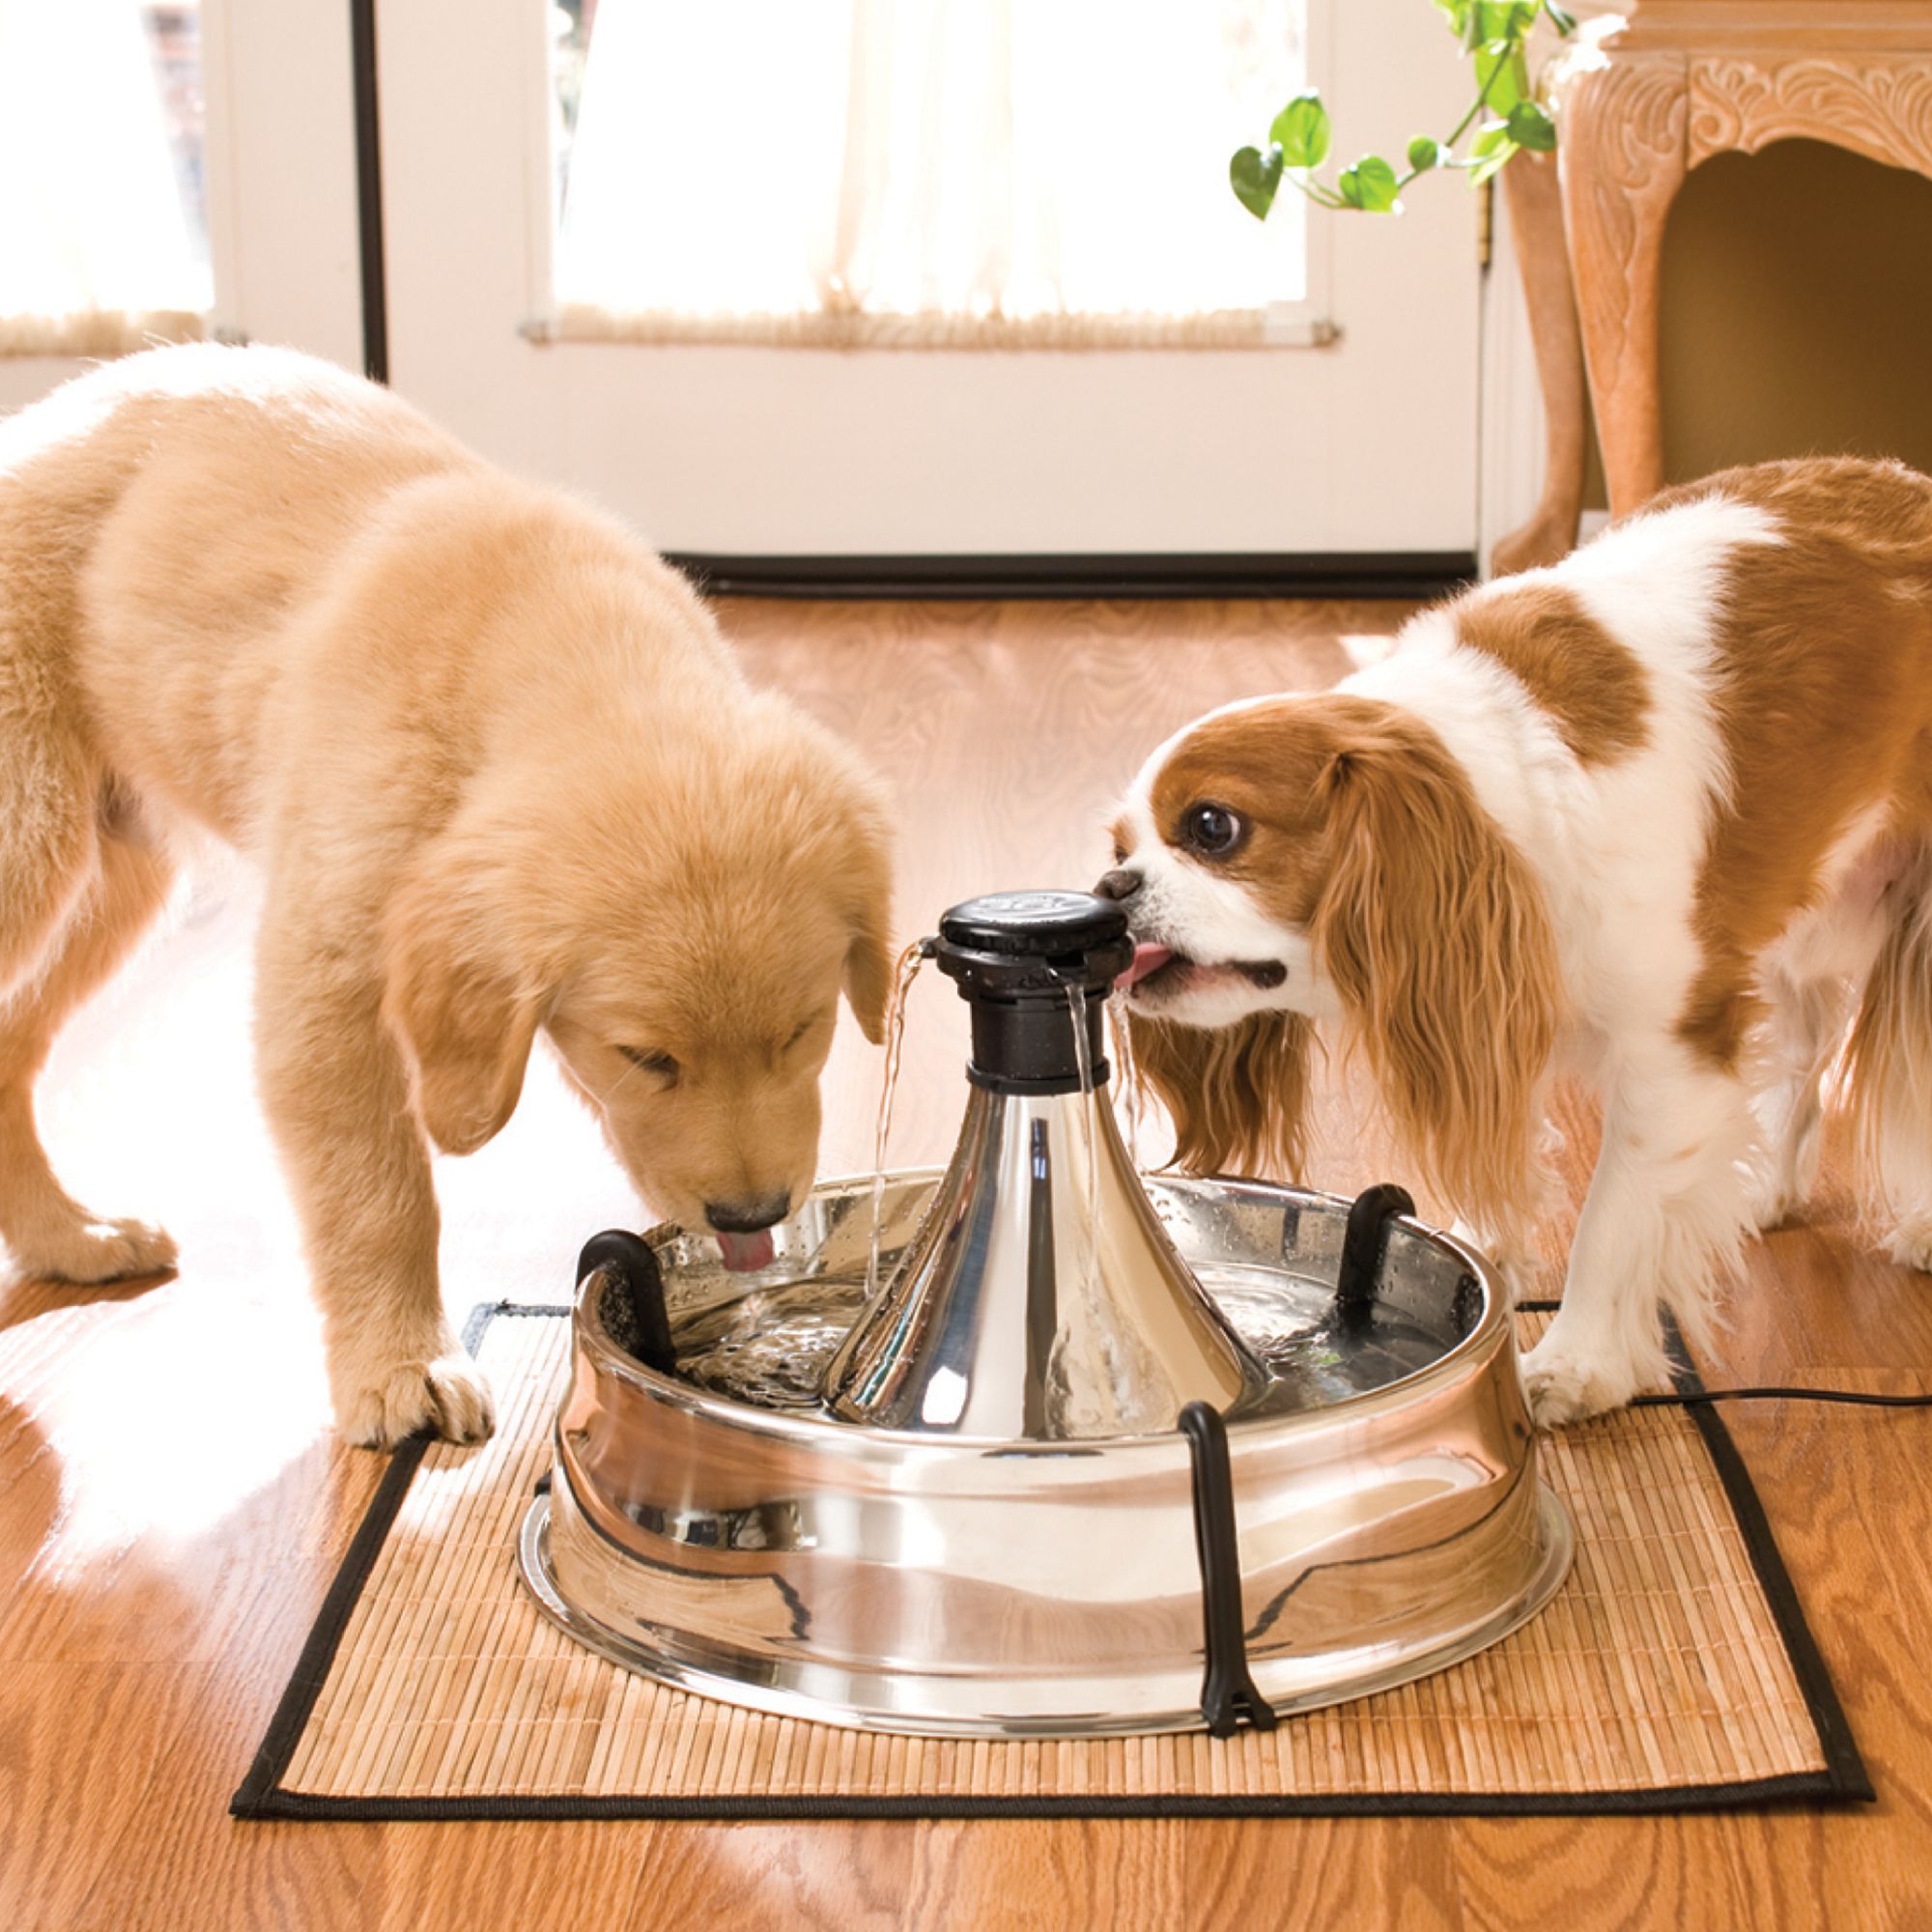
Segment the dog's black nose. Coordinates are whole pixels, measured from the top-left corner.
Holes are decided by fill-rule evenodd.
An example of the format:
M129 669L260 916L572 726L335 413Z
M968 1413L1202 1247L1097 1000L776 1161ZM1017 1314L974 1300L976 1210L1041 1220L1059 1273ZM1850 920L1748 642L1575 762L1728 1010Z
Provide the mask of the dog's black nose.
M1110 870L1097 881L1094 889L1095 895L1118 901L1129 899L1140 891L1144 883L1143 875L1131 868L1118 867Z
M780 1192L755 1200L705 1203L705 1214L710 1227L718 1233L750 1235L770 1227L785 1218L791 1206L789 1192Z

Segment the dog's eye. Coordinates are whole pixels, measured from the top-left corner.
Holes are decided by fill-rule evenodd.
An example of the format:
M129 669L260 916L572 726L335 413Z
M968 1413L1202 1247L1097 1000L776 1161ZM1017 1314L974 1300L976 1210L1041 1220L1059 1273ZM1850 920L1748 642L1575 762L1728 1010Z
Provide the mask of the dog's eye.
M668 1084L674 1084L680 1071L679 1063L669 1054L658 1050L639 1048L626 1045L619 1047L619 1051L637 1067L664 1080Z
M813 1014L801 1021L786 1039L785 1044L786 1052L800 1043L819 1023L824 1016L820 1014Z
M1190 849L1205 856L1215 857L1225 856L1238 846L1247 829L1238 815L1226 808L1210 803L1201 803L1188 809L1181 821L1180 830L1181 841Z

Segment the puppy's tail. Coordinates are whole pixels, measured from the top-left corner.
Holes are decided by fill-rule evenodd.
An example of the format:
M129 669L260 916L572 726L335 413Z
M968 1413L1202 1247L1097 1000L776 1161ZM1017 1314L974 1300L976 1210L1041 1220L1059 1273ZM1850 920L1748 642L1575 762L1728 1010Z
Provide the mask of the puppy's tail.
M1922 1269L1932 1268L1932 850L1921 845L1885 896L1886 931L1844 1049L1840 1071L1840 1100L1853 1127L1854 1143L1866 1193L1891 1224L1888 1245L1894 1259Z

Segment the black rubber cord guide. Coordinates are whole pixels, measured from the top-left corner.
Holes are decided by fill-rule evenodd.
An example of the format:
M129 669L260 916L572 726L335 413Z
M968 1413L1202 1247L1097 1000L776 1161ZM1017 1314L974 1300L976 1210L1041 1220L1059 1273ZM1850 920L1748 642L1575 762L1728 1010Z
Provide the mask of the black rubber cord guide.
M662 1276L655 1253L643 1238L626 1230L610 1230L592 1236L580 1252L576 1278L581 1284L594 1271L603 1270L606 1282L600 1312L607 1329L618 1344L644 1365L666 1376L676 1373L676 1355L669 1326Z
M1251 1679L1246 1654L1240 1574L1226 1426L1218 1411L1197 1399L1181 1408L1178 1427L1188 1439L1192 1467L1194 1520L1202 1583L1206 1662L1201 1706L1209 1733L1222 1739L1233 1735L1244 1719L1256 1729L1274 1730L1279 1719Z
M1382 1183L1364 1190L1353 1202L1348 1218L1335 1293L1336 1305L1348 1317L1364 1320L1373 1306L1390 1222L1397 1216L1413 1216L1416 1205L1407 1191L1395 1183Z

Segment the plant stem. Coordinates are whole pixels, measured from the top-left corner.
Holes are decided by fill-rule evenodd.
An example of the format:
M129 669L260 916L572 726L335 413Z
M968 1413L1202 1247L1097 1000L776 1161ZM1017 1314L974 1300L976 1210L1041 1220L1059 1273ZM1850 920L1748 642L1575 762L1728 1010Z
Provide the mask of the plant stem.
M1499 60L1493 68L1477 98L1455 129L1442 145L1452 150L1456 143L1488 104L1491 93L1498 76L1507 63ZM1520 43L1512 52L1511 60L1520 49Z

